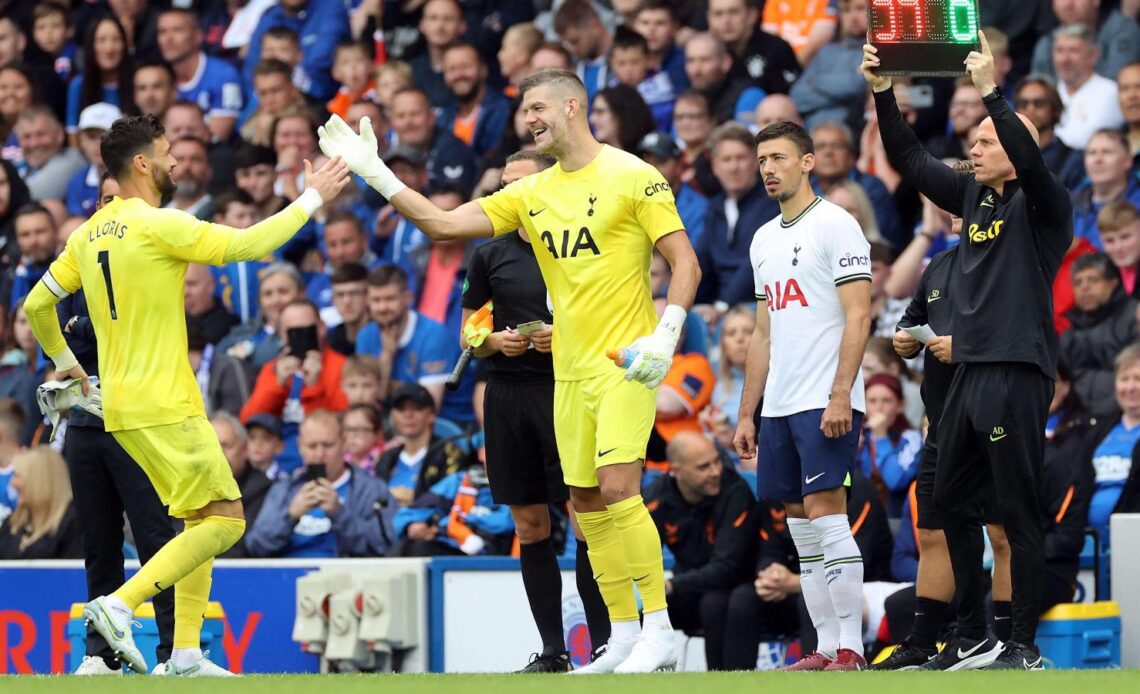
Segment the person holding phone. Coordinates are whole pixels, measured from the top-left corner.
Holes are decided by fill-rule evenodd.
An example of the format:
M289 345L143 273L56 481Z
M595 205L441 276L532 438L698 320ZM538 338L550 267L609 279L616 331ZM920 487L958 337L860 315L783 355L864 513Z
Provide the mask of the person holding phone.
M348 407L348 400L341 387L342 373L346 358L325 344L325 328L316 305L307 299L299 299L283 307L279 315L276 328L284 344L281 354L262 368L249 399L241 410L241 420L245 423L256 414L267 413L281 418L285 448L278 460L281 472L288 473L300 466L301 458L297 441L299 426L306 415L320 408L339 413Z
M278 479L268 493L260 511L244 540L251 557L372 557L386 555L390 544L392 514L389 491L385 482L347 464L344 460L342 426L337 415L327 410L317 408L300 425L299 447L303 465L289 476Z

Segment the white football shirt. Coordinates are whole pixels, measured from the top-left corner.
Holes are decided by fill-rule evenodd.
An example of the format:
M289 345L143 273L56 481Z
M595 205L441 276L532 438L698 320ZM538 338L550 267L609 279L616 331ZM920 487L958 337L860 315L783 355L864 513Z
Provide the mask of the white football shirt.
M754 236L750 250L757 299L766 301L770 319L770 367L763 400L762 417L780 417L810 410L826 408L836 373L845 318L836 288L846 283L871 280L870 246L855 219L839 206L818 197L798 217L787 223L779 216L762 226ZM853 410L866 412L863 376L860 368L852 387L851 402Z

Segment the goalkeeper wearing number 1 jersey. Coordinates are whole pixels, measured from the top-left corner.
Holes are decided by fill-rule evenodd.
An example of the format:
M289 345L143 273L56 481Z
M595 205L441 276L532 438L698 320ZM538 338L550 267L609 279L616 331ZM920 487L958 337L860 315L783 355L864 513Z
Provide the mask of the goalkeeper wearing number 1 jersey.
M86 604L84 615L130 668L144 673L147 666L133 640L130 623L133 611L145 600L175 584L174 654L161 672L170 675L230 675L201 656L200 633L209 592L213 558L239 541L245 526L240 493L205 412L198 384L188 361L183 281L189 263L221 264L264 257L292 237L324 201L333 199L349 180L347 167L335 159L314 173L306 161L307 189L295 202L276 215L244 231L203 222L182 211L157 207L174 189L171 172L177 164L160 123L152 116L122 118L102 137L102 159L120 186L121 195L98 211L70 236L65 249L29 294L25 307L32 328L45 353L53 359L59 378L80 377L86 387L86 375L65 342L54 312L55 303L83 287L97 338L105 428L145 471L172 515L185 519L185 531L166 545L119 590Z

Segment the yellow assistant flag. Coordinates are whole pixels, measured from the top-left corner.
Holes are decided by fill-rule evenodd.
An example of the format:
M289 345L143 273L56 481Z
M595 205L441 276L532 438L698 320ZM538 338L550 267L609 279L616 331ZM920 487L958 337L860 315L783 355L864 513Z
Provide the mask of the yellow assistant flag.
M493 302L489 300L479 309L470 316L463 326L464 335L470 347L475 348L479 347L493 330Z

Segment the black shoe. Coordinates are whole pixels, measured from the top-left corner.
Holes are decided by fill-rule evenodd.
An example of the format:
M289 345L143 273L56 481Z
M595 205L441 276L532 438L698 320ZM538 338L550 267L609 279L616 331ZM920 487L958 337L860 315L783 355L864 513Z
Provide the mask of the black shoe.
M1002 649L1002 644L992 637L986 637L982 639L974 639L958 636L949 641L937 655L918 669L925 670L938 670L949 671L985 668L995 661Z
M531 659L527 666L515 672L519 673L563 673L571 671L573 668L568 653L564 652L553 655L541 655L536 653L532 655Z
M1010 641L1005 643L1002 651L994 661L986 669L1044 670L1042 658L1035 646L1028 646L1018 642Z
M871 665L868 669L872 670L885 671L917 670L938 654L936 650L927 651L912 645L909 636L884 660L876 664Z

